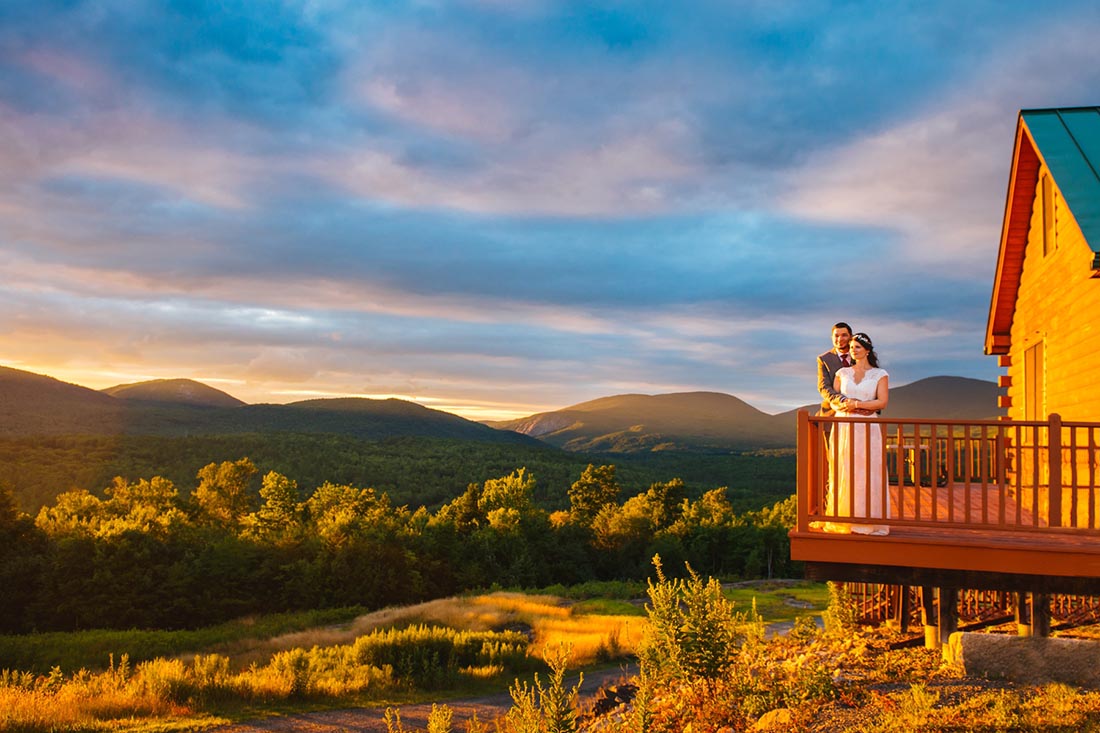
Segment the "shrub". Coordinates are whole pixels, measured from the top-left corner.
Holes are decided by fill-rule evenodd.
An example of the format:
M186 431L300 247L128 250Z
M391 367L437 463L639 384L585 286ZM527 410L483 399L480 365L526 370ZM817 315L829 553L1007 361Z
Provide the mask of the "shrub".
M274 655L269 666L271 670L283 684L286 694L292 697L304 697L310 692L311 666L309 653L302 649L291 649Z
M200 703L207 703L231 698L235 691L232 681L233 677L229 669L229 658L218 654L200 655L193 658L191 672L196 693Z
M570 689L565 685L564 678L570 653L567 647L559 646L555 653L548 655L547 662L550 668L549 685L544 688L537 672L534 677L534 686L516 680L510 691L514 704L505 717L515 733L577 733L577 696L583 677Z
M431 689L441 687L453 681L461 669L487 667L518 667L526 661L528 641L526 636L517 632L464 632L442 627L430 627L421 625L400 629L381 630L357 639L352 646L354 659L358 664L379 667L391 667L396 678L408 680L419 687Z
M184 703L194 694L196 688L183 662L179 660L156 659L140 663L137 667L134 676L134 685L141 694L155 699L169 701L175 703Z
M838 632L851 631L858 626L859 610L856 604L844 583L830 581L828 585L830 596L829 606L823 614L823 618L827 630Z
M687 564L688 579L667 580L664 575L659 555L652 559L656 569L658 583L649 582L648 592L650 603L646 606L651 627L641 651L641 661L654 676L684 680L698 679L715 680L729 670L742 643L758 634L751 619L735 612L733 603L725 598L717 579L711 578L705 581Z
M453 711L446 705L439 706L433 703L432 708L427 721L427 733L451 733L453 720Z

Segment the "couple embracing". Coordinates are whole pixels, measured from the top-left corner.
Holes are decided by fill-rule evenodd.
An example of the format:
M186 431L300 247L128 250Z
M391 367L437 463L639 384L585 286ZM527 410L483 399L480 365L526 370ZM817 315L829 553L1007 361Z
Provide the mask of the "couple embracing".
M862 421L875 416L887 406L889 394L888 373L880 367L871 339L864 333L854 333L847 323L841 322L834 325L832 332L833 349L818 356L818 386L822 399L819 415L848 418L835 425L827 445L830 462L830 489L826 498L826 515L883 518L888 516L885 470L882 447L883 427L879 424L868 424ZM830 532L888 535L889 526L826 521L822 528Z

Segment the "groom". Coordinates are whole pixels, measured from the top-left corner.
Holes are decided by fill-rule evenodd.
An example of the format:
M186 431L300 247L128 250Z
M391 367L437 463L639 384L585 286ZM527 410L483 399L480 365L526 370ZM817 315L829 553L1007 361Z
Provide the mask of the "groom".
M849 344L852 334L851 328L847 323L839 322L834 325L832 332L833 349L822 354L817 358L818 374L818 387L822 400L818 416L831 416L835 414L834 404L845 401L845 397L834 388L835 375L842 367L849 366L853 363L849 353Z

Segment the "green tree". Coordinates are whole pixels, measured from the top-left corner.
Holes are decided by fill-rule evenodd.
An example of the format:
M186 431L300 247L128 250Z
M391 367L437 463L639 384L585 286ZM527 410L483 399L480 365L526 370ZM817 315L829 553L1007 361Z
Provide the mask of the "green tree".
M684 510L684 501L686 497L686 488L684 482L679 478L674 478L666 482L658 482L651 485L644 496L651 509L653 520L657 527L666 528L673 524L680 516Z
M53 506L43 507L39 512L35 521L36 525L50 537L81 536L91 536L96 534L107 513L102 500L83 488L58 494Z
M589 527L593 520L604 506L617 503L622 488L616 480L616 467L612 465L602 465L597 467L589 463L578 480L573 483L568 493L570 501L570 512L574 522Z
M528 512L532 507L532 493L536 484L534 476L527 472L527 468L519 468L507 476L485 481L482 490L480 502L481 508L487 515L494 510L501 509L510 510L522 514Z
M119 476L104 490L108 498L104 505L108 518L99 529L99 535L113 535L133 530L158 534L165 534L185 524L188 520L179 505L179 494L174 484L167 478L156 476L149 480L141 479L132 483Z
M275 471L270 471L263 477L260 492L263 503L258 511L249 516L245 522L247 535L271 541L294 536L301 527L301 518L302 510L299 500L298 483Z
M249 490L251 479L259 471L248 457L233 461L208 464L199 470L197 476L200 482L194 493L193 498L205 519L213 524L235 531L240 525L242 519L251 510L252 498Z
M46 564L47 541L45 535L36 528L31 518L17 510L13 494L7 487L0 486L0 587L3 591L3 602L4 612L0 614L0 633L18 633L26 631L32 622L31 610L39 594Z

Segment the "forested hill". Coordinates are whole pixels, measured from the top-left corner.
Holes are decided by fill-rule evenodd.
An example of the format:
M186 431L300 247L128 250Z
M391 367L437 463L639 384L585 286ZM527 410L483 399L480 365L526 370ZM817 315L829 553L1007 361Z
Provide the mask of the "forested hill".
M65 491L80 487L100 494L116 475L134 480L159 476L170 479L185 496L196 486L196 471L210 463L250 457L263 474L274 470L296 480L306 496L325 481L375 488L389 494L396 504L434 505L451 499L469 486L526 466L538 479L535 500L549 509L568 506L567 491L588 462L611 462L597 456L564 452L532 437L500 430L401 400L330 399L305 401L288 405L216 406L226 399L189 384L126 385L124 399L33 373L0 367L0 485L12 490L21 509L35 513ZM624 484L640 491L654 482L683 478L692 497L719 486L730 486L729 497L739 511L757 509L789 495L793 489L794 462L791 456L698 455L661 452L640 454L632 461L616 460Z
M172 404L183 404L208 407L238 407L247 404L225 392L196 381L188 379L158 379L136 383L119 385L102 390L106 394L121 399Z
M631 453L680 451L717 452L794 446L796 410L774 415L764 413L732 395L712 391L655 395L628 394L603 398L516 420L488 423L495 427L527 434L566 450L600 453ZM939 376L891 388L889 406L882 416L890 418L988 419L1001 413L997 405L998 386L993 382L953 376ZM808 405L803 408L815 413L817 405Z
M997 405L1000 390L995 382L955 376L937 376L919 380L902 386L891 386L889 394L889 406L883 416L892 419L995 419L1004 412ZM794 424L797 409L778 415ZM807 405L804 409L816 410L818 405Z
M657 395L630 394L613 396L582 403L557 411L542 413L518 420L490 424L498 428L517 431L571 451L610 453L626 453L666 450L690 450L713 451L775 447L793 445L793 424L757 410L733 395L710 392L694 392Z
M265 404L247 405L225 393L191 380L163 380L115 387L101 392L25 371L0 366L0 436L21 437L37 435L124 435L169 436L272 433L325 433L365 439L382 439L407 436L468 440L493 443L530 444L533 439L513 433L499 431L465 418L398 399L375 400L358 398L304 401L285 405Z

